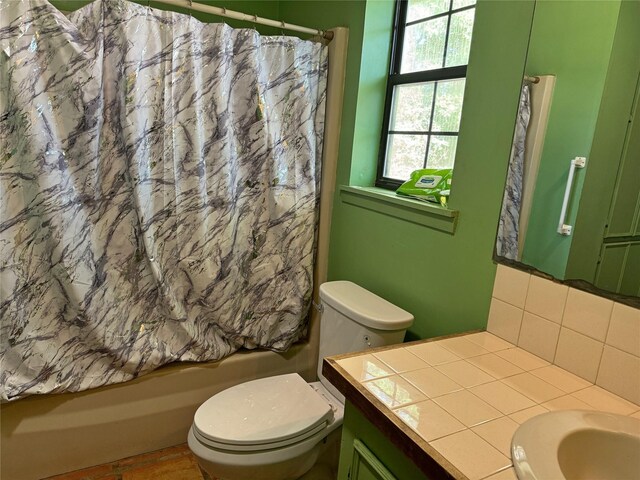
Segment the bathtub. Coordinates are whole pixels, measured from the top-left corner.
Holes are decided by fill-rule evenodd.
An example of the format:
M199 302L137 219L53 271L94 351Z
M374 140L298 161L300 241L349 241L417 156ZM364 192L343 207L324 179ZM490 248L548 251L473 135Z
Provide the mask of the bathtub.
M240 351L218 362L172 364L132 381L76 393L36 396L1 405L0 478L8 480L32 480L107 462L185 442L195 412L199 405L212 395L235 384L257 378L293 372L298 372L308 381L314 381L317 351L311 343L297 344L284 354L267 351Z

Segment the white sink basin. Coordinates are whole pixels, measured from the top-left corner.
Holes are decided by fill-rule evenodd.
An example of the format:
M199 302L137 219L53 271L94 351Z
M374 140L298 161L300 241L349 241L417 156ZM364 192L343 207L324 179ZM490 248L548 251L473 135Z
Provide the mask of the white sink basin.
M513 436L511 447L513 464L519 480L640 480L640 420L630 417L595 411L567 410L546 413L532 418L520 426Z

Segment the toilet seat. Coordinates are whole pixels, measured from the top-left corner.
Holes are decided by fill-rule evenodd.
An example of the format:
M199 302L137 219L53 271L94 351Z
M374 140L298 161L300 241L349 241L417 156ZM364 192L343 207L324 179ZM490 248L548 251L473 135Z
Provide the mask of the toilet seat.
M244 452L255 452L284 447L301 442L322 432L333 420L333 408L326 398L319 393L297 374L287 374L252 381L237 385L218 393L202 404L195 414L193 426L193 435L202 443L210 447L221 450Z

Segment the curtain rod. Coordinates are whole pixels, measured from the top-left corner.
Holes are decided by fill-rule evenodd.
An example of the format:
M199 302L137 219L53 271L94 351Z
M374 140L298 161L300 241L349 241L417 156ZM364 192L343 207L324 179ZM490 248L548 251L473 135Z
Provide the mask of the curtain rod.
M192 10L224 17L251 22L257 24L270 26L292 31L314 35L318 35L327 40L332 40L333 36L333 32L309 28L280 21L274 20L230 10L222 7L217 7L198 3L187 0L154 0L158 3L186 8Z
M526 76L525 74L524 79L524 81L531 83L536 84L540 82L540 77L538 76Z

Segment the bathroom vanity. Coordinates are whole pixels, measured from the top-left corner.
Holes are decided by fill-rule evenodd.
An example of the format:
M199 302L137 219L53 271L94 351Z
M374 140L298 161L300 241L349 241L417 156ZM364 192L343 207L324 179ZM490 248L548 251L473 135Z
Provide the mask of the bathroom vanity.
M420 341L325 358L322 373L346 396L346 403L339 471L339 480L388 479L436 479L440 478L501 480L516 479L510 452L511 438L518 427L528 419L548 411L575 409L603 411L640 418L640 407L487 332L474 332L466 334Z

